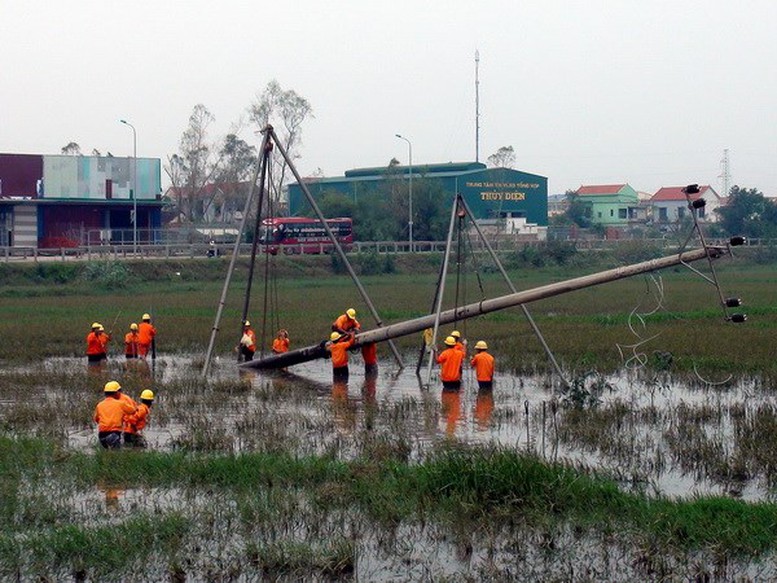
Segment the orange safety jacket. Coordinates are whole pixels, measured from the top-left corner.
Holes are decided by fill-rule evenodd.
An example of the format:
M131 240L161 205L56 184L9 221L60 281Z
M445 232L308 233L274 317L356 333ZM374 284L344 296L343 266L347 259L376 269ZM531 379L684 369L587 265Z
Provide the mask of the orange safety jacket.
M361 348L362 355L365 365L373 365L377 364L377 343L372 343L364 344Z
M465 356L463 352L454 347L451 347L441 352L436 359L437 363L441 364L441 370L440 377L443 382L453 382L461 380L461 367Z
M289 348L290 342L288 338L280 338L276 337L273 342L272 347L272 353L283 353L287 352Z
M135 413L124 417L124 425L123 432L128 433L135 434L140 432L146 425L148 416L150 411L149 407L144 403L137 404L137 409Z
M328 348L331 354L332 364L333 368L340 368L348 365L348 355L347 350L353 345L355 341L353 337L350 337L347 341L343 340L336 342L330 344Z
M333 322L332 328L334 331L338 331L347 332L351 330L360 330L360 324L358 320L349 318L346 314L342 314Z
M98 334L94 332L90 332L86 337L87 348L86 353L88 355L96 355L105 353L105 345L100 337L104 334Z
M122 431L124 416L134 414L136 409L133 401L120 394L119 398L108 396L97 404L94 415L94 420L98 425L98 431L102 432L113 431Z
M137 332L128 332L125 336L124 340L125 344L125 355L137 357L139 353L139 338Z
M255 353L256 345L256 335L253 329L249 328L248 330L244 330L243 334L248 336L251 340L251 344L244 347L247 349Z
M144 345L149 346L153 340L156 334L156 329L151 323L147 322L141 322L138 326L138 341L140 345Z
M494 357L485 351L479 351L471 360L472 367L475 368L477 380L483 382L489 382L493 380L494 370Z

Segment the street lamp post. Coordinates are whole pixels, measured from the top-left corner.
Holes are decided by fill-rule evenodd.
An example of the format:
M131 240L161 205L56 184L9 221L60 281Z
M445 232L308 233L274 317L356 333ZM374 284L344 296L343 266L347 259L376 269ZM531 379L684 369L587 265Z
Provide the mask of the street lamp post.
M132 220L133 224L133 255L137 255L137 223L138 221L137 208L137 143L136 130L134 125L121 118L120 122L130 127L133 133L133 168L132 187L133 209L133 216Z
M413 191L412 186L413 182L412 167L412 145L409 139L399 134L395 134L396 137L404 141L408 144L409 154L409 212L408 217L409 239L409 246L411 253L414 249L413 248Z

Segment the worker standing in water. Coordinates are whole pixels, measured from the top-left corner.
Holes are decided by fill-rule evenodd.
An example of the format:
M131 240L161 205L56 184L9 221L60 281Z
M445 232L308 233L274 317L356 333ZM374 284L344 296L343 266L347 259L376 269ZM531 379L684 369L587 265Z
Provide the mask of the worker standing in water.
M348 360L348 349L352 347L355 341L353 334L340 334L339 332L333 331L330 336L330 341L326 343L325 347L328 352L330 352L333 370L333 378L336 380L347 380L349 375Z
M448 336L443 343L448 347L440 353L436 358L436 362L441 365L440 377L443 384L443 390L452 391L457 391L460 389L462 372L462 365L464 358L464 352L456 348L456 339L452 336Z
M466 357L467 347L467 343L466 339L461 339L461 333L457 330L453 330L450 335L454 338L456 342L455 347L456 349L461 351Z
M151 315L145 312L142 316L142 320L138 327L138 353L139 357L145 359L154 344L157 331L151 322ZM156 356L153 353L152 356Z
M116 381L109 381L104 386L104 399L97 404L94 414L94 420L98 425L98 438L103 448L109 449L120 448L122 443L122 436L124 417L135 413L136 407L133 400L123 397L121 385Z
M124 417L123 428L124 446L146 448L146 443L142 431L146 425L150 409L154 401L154 393L148 389L144 389L140 395L140 403L134 413Z
M125 336L124 340L125 344L125 355L126 359L136 359L139 355L139 342L138 323L131 323L129 332Z
M107 342L104 341L104 329L99 322L94 322L91 327L91 330L86 337L86 341L87 347L86 352L89 365L90 364L100 364L102 361L107 359Z
M484 391L493 389L493 379L495 364L495 360L493 356L487 352L488 348L486 341L480 340L475 345L476 354L470 361L471 366L475 369L477 381L479 386L479 390Z
M361 351L364 363L365 371L365 376L372 376L377 375L378 370L377 351L377 343L373 342L366 343L361 346Z
M290 344L289 336L287 330L283 329L279 329L275 338L272 345L272 352L275 354L280 354L288 352Z
M358 333L361 328L360 324L356 318L356 310L350 307L346 312L338 317L334 322L332 326L332 331L341 334L346 334L351 332Z
M241 355L246 362L253 360L256 348L256 337L255 333L251 327L250 321L246 320L243 327L243 332L239 346L239 350Z

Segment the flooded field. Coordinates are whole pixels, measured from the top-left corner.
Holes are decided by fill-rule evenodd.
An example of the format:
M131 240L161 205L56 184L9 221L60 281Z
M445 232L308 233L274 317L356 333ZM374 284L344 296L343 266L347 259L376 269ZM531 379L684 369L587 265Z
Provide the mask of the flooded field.
M151 386L158 394L146 435L150 448L165 451L180 449L221 452L293 450L297 455L333 455L340 459L353 459L363 453L365 438L380 439L412 461L442 440L468 444L494 444L528 451L550 461L563 461L600 470L618 480L625 489L680 498L713 494L752 500L774 501L777 444L764 438L777 434L777 400L773 388L753 380L712 384L697 377L676 378L636 373L605 377L593 374L578 380L571 390L563 391L557 379L498 375L493 391L480 392L470 370L466 372L461 392L443 392L435 370L430 387L426 388L426 366L417 378L414 366L399 370L391 360L382 362L376 375L366 376L356 361L348 382L332 382L328 361L300 364L287 371L262 373L240 370L234 362L220 359L214 364L214 385L206 385L199 376L198 363L189 356L161 358L152 369L125 370L122 362L111 363L103 370L89 371L81 382L91 383L91 401L97 402L103 380L118 378L132 396ZM63 373L76 380L86 369L81 359L59 359L24 372L43 379ZM98 446L93 427L62 426L69 448L87 451ZM57 386L43 385L25 390L23 402L41 390L51 399L58 400ZM51 431L51 420L41 419L42 427L31 421L29 431ZM66 398L74 387L60 387ZM18 400L5 395L7 407Z
M689 500L703 494L753 501L774 501L777 437L774 390L755 379L712 384L694 376L676 378L637 371L608 378L593 374L576 379L568 391L548 378L498 375L493 391L483 393L468 370L460 393L442 392L436 373L427 389L415 374L414 366L399 371L392 361L381 361L377 375L365 376L359 357L354 357L348 382L332 382L329 362L319 360L269 374L240 370L231 359L218 358L208 381L200 379L201 359L182 355L159 358L152 367L113 360L102 368L90 368L80 359L57 358L35 366L4 368L0 374L0 422L7 436L49 438L67 451L111 456L100 452L91 415L106 380L118 379L131 397L150 387L157 395L145 433L150 452L213 454L289 454L296 458L316 456L335 461L372 459L414 463L426 459L438 448L460 444L499 447L532 453L540 459L597 472L615 479L622 491ZM175 531L194 548L173 546L159 557L138 558L136 565L148 580L208 581L299 580L328 580L336 576L368 581L558 580L567 581L652 579L753 580L777 576L771 554L754 561L718 556L714 553L658 550L649 539L624 540L607 530L553 525L526 517L507 526L486 516L467 526L410 517L376 519L362 509L327 507L326 499L342 501L338 483L325 484L314 502L296 489L271 489L238 494L215 486L184 484L140 488L120 479L102 480L86 488L75 478L38 478L20 498L19 505L32 507L45 501L58 522L97 526L127 521L140 514ZM49 573L84 581L43 552L20 557L15 568L30 573ZM115 452L118 456L145 455L141 452Z

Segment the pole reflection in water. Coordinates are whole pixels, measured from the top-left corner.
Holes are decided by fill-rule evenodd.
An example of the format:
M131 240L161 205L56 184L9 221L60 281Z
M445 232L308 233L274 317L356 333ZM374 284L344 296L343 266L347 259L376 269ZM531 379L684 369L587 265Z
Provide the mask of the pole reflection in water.
M377 373L373 374L366 374L362 388L362 397L364 406L365 424L365 429L370 430L374 428L377 409Z

